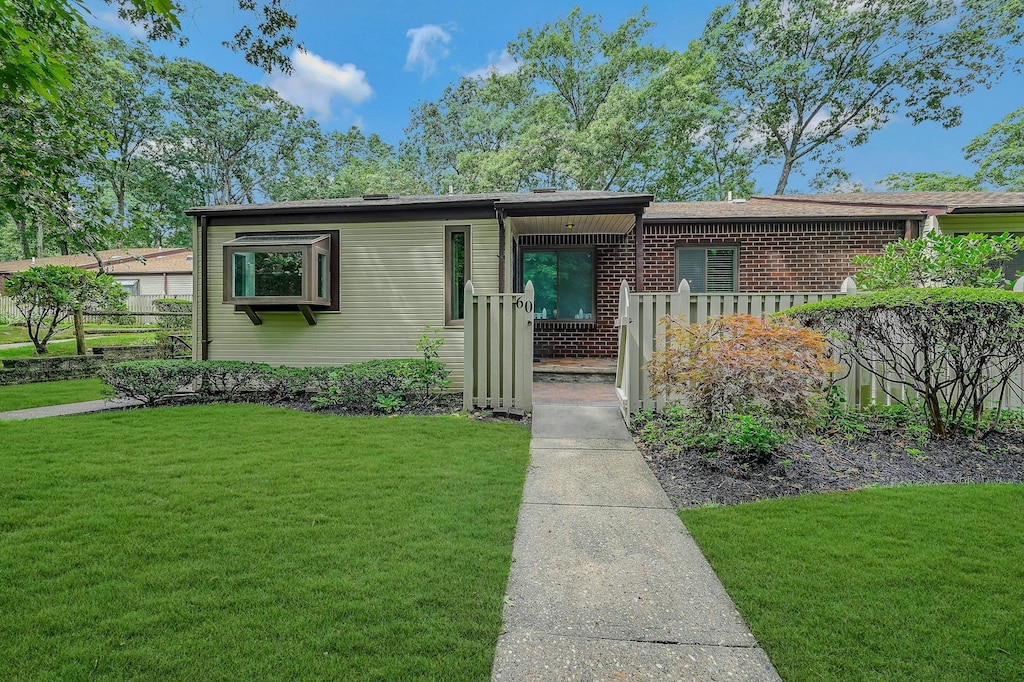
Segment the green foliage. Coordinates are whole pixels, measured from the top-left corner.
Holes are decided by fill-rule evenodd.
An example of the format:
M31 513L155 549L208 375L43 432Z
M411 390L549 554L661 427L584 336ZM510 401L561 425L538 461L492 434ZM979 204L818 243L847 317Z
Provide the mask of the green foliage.
M422 362L417 364L415 375L415 382L421 390L422 400L427 401L434 395L445 390L450 386L449 373L447 365L439 359L440 348L445 343L443 338L430 336L438 330L427 327L421 335L415 348L422 358Z
M986 131L972 140L964 149L967 158L979 164L977 177L1004 191L1024 192L1024 106L1007 115L1003 120L993 125Z
M187 330L191 328L192 320L190 316L193 311L193 304L191 300L183 299L157 299L152 302L153 307L160 313L177 313L173 315L160 316L158 324L161 329L172 330Z
M673 453L686 450L695 450L707 457L712 458L727 454L754 461L767 461L786 438L770 420L758 415L738 414L728 414L713 424L709 424L697 412L679 405L670 405L660 412L647 411L633 415L632 428L646 444Z
M312 402L319 409L339 408L349 411L367 413L378 411L391 411L405 405L414 406L426 404L432 399L426 388L431 385L440 385L440 371L444 366L434 367L432 376L425 376L424 361L417 359L379 359L347 365L334 370L329 374L324 393L313 397Z
M191 390L193 383L201 377L201 364L186 360L158 360L156 361L129 361L103 367L100 371L100 377L113 391L116 397L140 400L145 404L152 406L180 391Z
M1012 237L1008 234L996 235L973 234L961 235L949 235L930 232L918 239L904 239L886 244L882 255L854 255L852 264L862 269L853 277L859 286L871 290L932 286L959 287L1005 287L1010 281L1000 268L1001 263L1011 259L1024 248L1024 237Z
M948 101L997 81L1013 61L1011 46L1020 44L1024 28L1019 21L1022 3L985 0L867 0L855 3L835 0L738 0L713 11L700 43L711 58L737 113L735 118L752 139L762 140L765 159L782 164L775 194L785 192L792 171L807 162L813 163L827 174L839 165L843 148L861 145L896 116L903 116L915 123L934 120L949 128L960 123L961 107Z
M543 185L566 189L649 191L666 200L721 198L728 189L752 190L750 154L715 124L727 118L712 82L712 64L697 51L678 53L649 44L647 36L653 25L642 10L611 31L603 28L600 17L575 8L565 17L536 29L524 29L508 46L508 53L520 66L514 73L463 79L446 89L438 101L418 104L408 130L408 148L416 152L425 177L434 191L447 191L449 185L462 192L515 191Z
M974 177L946 172L901 172L888 175L880 183L887 189L893 191L918 192L952 192L956 191L977 192L985 191L982 184Z
M920 400L933 435L944 439L967 429L979 435L985 422L986 402L993 403L998 415L1005 391L1015 373L1024 365L1024 294L995 289L961 288L913 288L882 291L843 297L788 310L786 314L828 335L847 367L855 364L880 379L879 384L895 402L910 407Z
M111 276L76 267L49 265L34 267L11 276L5 281L5 290L24 317L29 335L38 354L46 354L49 340L71 316L90 307L111 310L123 308L126 294L122 288Z
M652 390L658 394L681 400L695 411L703 424L715 427L730 415L761 416L783 428L803 423L813 423L824 406L824 396L837 365L830 360L830 351L821 334L801 327L783 318L766 320L746 315L735 315L715 319L704 324L685 325L675 320L667 320L664 349L654 353L648 366Z

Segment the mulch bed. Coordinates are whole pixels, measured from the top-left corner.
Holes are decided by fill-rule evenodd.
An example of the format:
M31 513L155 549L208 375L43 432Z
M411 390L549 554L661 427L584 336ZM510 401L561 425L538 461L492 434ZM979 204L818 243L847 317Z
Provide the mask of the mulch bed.
M780 447L768 463L759 463L728 455L707 457L695 451L671 453L637 443L648 464L674 504L679 507L693 507L712 504L727 505L802 494L859 489L864 487L921 484L999 482L1024 483L1024 432L993 433L977 441L968 437L920 442L895 429L873 428L867 436L851 440L836 436L801 437Z

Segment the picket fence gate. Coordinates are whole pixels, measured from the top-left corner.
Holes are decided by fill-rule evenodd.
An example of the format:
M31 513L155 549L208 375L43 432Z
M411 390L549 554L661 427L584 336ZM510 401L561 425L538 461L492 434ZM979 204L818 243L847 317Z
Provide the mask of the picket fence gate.
M465 289L464 344L464 409L482 409L523 415L532 410L534 289L531 281L527 283L522 293L477 293L471 281L467 281Z

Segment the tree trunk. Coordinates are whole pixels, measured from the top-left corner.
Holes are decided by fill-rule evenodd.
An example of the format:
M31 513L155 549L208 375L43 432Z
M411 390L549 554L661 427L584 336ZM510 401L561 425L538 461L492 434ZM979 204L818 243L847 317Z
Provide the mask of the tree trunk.
M22 257L24 259L31 258L27 219L22 218L20 219L16 219L15 222L19 239Z
M790 158L785 158L782 169L775 192L775 195L783 195L787 186L790 175L794 164L794 160Z
M37 240L36 257L43 257L44 253L44 230L42 222L36 219L36 238Z
M76 351L78 355L85 355L86 351L84 329L84 317L81 309L76 309L74 315L74 320L76 344Z

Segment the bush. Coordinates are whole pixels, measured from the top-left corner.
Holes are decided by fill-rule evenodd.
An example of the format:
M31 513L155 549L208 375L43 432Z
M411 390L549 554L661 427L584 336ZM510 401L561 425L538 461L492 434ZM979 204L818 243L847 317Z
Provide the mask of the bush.
M312 399L313 404L320 409L339 407L357 412L389 412L407 404L419 404L424 402L422 361L415 359L379 359L349 365L336 369L329 374L326 391Z
M273 375L273 369L269 364L238 361L205 361L197 364L199 368L199 381L198 393L210 400L233 400L243 393L252 394L266 390L267 378Z
M769 419L753 415L729 414L714 425L709 425L691 410L679 405L670 405L658 413L647 411L634 415L633 426L643 441L649 445L664 448L670 453L681 450L696 450L708 457L716 457L721 454L728 454L759 461L767 461L777 447L785 442L785 436L776 429Z
M192 301L184 299L158 299L153 301L153 305L158 313L175 313L168 315L160 315L158 324L161 329L172 330L189 330L191 327L193 307Z
M191 388L192 382L201 377L202 364L185 360L157 360L155 361L129 361L103 367L99 373L100 378L113 389L117 397L137 399L151 406L181 390Z
M848 366L856 365L882 380L878 384L895 402L909 408L920 402L932 433L942 439L970 429L979 436L985 423L986 400L994 403L997 424L1003 397L1014 375L1024 364L1024 294L994 289L952 288L898 289L850 296L791 309L786 314L828 335Z
M747 315L735 315L716 319L703 324L686 325L671 319L667 320L664 350L655 352L648 366L653 390L658 394L681 400L691 409L703 425L717 429L733 414L753 416L783 428L814 423L825 405L825 394L839 365L830 359L831 352L822 334L799 326L784 318L766 320Z

